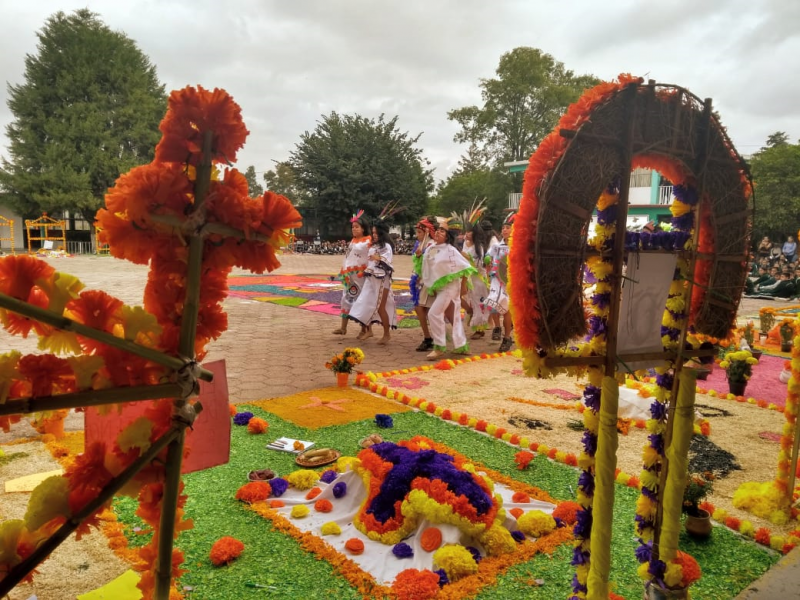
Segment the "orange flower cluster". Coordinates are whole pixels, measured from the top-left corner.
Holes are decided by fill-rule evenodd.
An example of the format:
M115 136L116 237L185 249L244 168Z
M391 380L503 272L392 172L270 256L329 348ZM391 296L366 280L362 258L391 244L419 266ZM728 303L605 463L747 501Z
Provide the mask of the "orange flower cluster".
M565 501L558 504L551 515L555 518L558 518L565 522L567 525L571 525L575 523L577 519L577 513L581 509L579 504L573 501Z
M426 600L435 598L439 591L439 576L429 570L418 570L413 568L404 570L398 574L393 583L391 588L398 600Z
M225 536L214 543L211 549L209 557L214 566L220 566L228 564L240 556L245 547L241 541L229 536Z
M515 454L514 461L516 463L519 470L523 470L527 468L529 464L534 458L534 454L528 451L523 450Z
M681 587L686 588L696 581L700 579L701 575L701 570L696 560L690 555L681 551L677 551L676 558L672 561L681 565L683 576L681 582Z
M264 501L270 497L272 490L268 482L262 481L253 481L255 482L250 482L240 487L236 494L236 499L249 504Z
M333 506L329 499L320 499L315 503L314 507L317 512L324 513L329 513L333 510Z
M349 538L345 544L345 548L353 555L359 555L363 553L364 549L364 545L363 541L357 538Z
M422 533L420 539L420 544L423 550L427 552L433 552L441 546L443 540L441 530L436 527L427 527Z
M268 429L269 424L266 420L256 417L252 417L248 423L247 429L250 434L261 434L265 433Z
M317 487L311 488L305 497L307 500L311 500L315 498L322 492L321 488Z

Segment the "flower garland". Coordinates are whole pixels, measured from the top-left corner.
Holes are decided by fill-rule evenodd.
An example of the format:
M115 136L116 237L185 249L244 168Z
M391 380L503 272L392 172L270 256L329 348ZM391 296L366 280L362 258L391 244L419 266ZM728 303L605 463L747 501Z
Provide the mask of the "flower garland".
M800 411L800 320L795 320L792 325L793 330L792 357L790 362L791 370L791 377L788 383L787 396L784 414L786 421L781 435L776 476L773 481L761 483L747 482L741 485L734 495L733 500L734 506L751 512L778 525L784 525L793 515L789 508L797 496L797 489L789 490L789 481L791 473L797 470L797 465L793 465L791 460L794 438L797 433L798 422L797 418Z
M192 234L207 222L224 224L244 232L246 240L237 240L214 233L205 236L195 350L197 361L205 357L206 345L228 327L222 304L227 292L227 276L234 265L261 273L279 266L275 250L285 243L289 229L300 226L301 216L286 198L269 192L257 199L249 198L246 178L234 169L227 169L220 180L215 170L203 210L193 211L196 166L201 160L201 141L206 131L214 131L212 150L214 163L233 161L247 134L239 107L224 90L207 91L200 87L173 91L161 129L164 135L156 150L156 160L122 175L106 196L106 207L97 214L100 242L108 245L112 256L150 265L143 308L130 308L102 291L83 291L77 278L55 272L48 264L26 256L0 259L0 291L83 324L164 352L177 355L186 289L187 243L177 232L182 228ZM60 477L47 479L31 495L29 510L36 520L4 523L0 528L0 546L18 549L4 557L0 570L5 573L21 561L31 548L96 497L112 478L118 475L172 427L173 399L157 400L108 447L100 442L89 446ZM156 384L165 374L164 369L134 355L2 310L0 317L8 332L25 336L32 330L40 337L40 348L54 352L87 353L63 359L52 355L23 356L13 352L0 358L0 396L5 399L48 395L116 386ZM154 591L166 449L157 460L140 472L123 492L140 496L138 515L154 529L152 541L138 550L137 570L144 572L138 586L147 600ZM175 525L176 534L192 525L182 515L186 497L180 494ZM172 577L180 576L183 554L173 549ZM98 511L83 523L77 531L78 538L98 523ZM252 231L268 238L268 242L249 239ZM13 417L0 422L6 428Z

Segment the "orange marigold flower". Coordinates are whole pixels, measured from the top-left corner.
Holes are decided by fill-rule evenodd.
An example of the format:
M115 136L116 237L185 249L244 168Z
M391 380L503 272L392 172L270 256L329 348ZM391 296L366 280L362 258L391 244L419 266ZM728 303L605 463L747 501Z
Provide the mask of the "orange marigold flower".
M529 503L531 499L527 493L521 492L515 492L512 497L512 503Z
M757 543L768 546L770 545L771 535L771 531L767 528L763 527L756 530L754 538Z
M579 504L573 501L565 501L558 504L552 513L553 518L557 518L563 520L567 525L571 525L575 523L577 519L577 512L582 509Z
M234 417L237 413L238 412L235 405L231 404L229 404L229 412L231 417Z
M216 88L211 92L200 86L194 87L188 86L181 90L175 90L170 94L167 112L159 127L162 132L162 138L156 148L156 161L199 164L204 132L213 131L212 150L212 159L216 162L236 162L236 153L242 147L249 132L244 125L241 115L241 108L226 91Z
M351 554L358 555L362 554L364 550L364 542L357 538L349 538L345 544L345 547Z
M213 565L220 566L227 564L238 558L244 549L244 544L240 541L230 536L226 536L216 541L213 545L210 552L210 559Z
M75 390L74 372L66 359L50 354L42 355L26 355L19 359L17 366L19 373L31 383L31 394L35 397L47 396L57 393L62 393Z
M17 299L27 301L37 279L48 279L54 274L55 269L44 261L28 255L20 255L18 256L10 256L0 259L0 292Z
M329 499L320 499L315 503L314 507L317 512L325 513L329 513L333 510L333 506Z
M528 467L529 463L533 460L534 456L531 452L522 450L516 453L513 461L517 464L518 469L522 470Z
M269 502L270 507L274 509L281 508L286 506L284 501L278 499L274 499Z
M310 489L306 496L305 496L307 500L311 500L315 498L320 494L322 490L318 487L313 487L315 488Z
M266 432L269 425L267 421L263 419L256 417L252 417L248 423L247 429L249 433L254 434L262 434Z
M682 566L683 577L681 581L681 587L687 587L696 581L699 580L702 574L699 565L694 557L682 551L677 551L676 557L674 561Z
M432 552L437 549L438 549L442 542L442 533L437 527L429 527L423 531L420 538L421 548L427 552Z
M478 431L485 432L488 425L488 423L487 422L483 420L479 420L475 425L475 429Z
M257 502L266 500L271 494L271 487L268 482L260 481L253 481L255 482L250 482L240 487L236 494L236 499L244 502L250 504Z
M736 531L739 531L741 524L741 520L733 516L729 516L725 518L724 524L728 527Z
M404 570L397 575L392 585L392 589L398 600L426 600L435 598L439 591L439 576L435 573L429 570L418 570L413 568Z
M514 507L509 510L509 513L516 519L517 519L524 514L524 510L518 507Z

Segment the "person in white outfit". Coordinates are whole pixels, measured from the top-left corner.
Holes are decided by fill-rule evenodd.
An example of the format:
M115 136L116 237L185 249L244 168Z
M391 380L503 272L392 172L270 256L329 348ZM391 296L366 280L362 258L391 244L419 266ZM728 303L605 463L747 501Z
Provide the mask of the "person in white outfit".
M445 311L453 304L452 333L454 348L453 352L459 354L469 354L469 346L465 335L461 318L461 293L465 278L470 278L477 271L454 245L455 239L455 231L449 229L445 220L434 233L434 245L427 249L423 256L422 271L423 286L435 297L428 311L428 322L433 341L433 349L427 356L427 360L435 360L444 355L447 350Z
M509 299L506 288L508 266L507 262L510 249L510 241L514 219L517 214L513 213L506 218L502 228L502 242L491 247L487 255L490 260L488 271L490 278L490 285L488 297L485 302L491 307L492 311L502 317L503 331L503 337L498 352L508 352L513 344L512 333L512 319L509 310Z
M368 225L364 216L364 211L360 210L352 217L351 222L352 239L348 245L338 279L342 282L343 290L341 304L341 326L332 333L338 335L345 335L347 331L348 317L349 313L359 296L365 279L364 274L368 261L368 255L371 244L371 238Z
M393 261L393 246L387 224L381 220L377 220L372 229L372 243L369 254L368 264L364 272L365 282L362 291L347 317L367 328L357 337L362 340L372 337L371 325L378 322L383 326L384 334L378 344L383 345L388 343L391 337L390 330L397 328L397 319L396 308L392 289Z
M469 315L469 326L473 332L470 339L478 339L484 337L491 312L490 308L484 304L483 299L488 296L488 286L486 270L484 261L489 248L486 236L480 224L475 224L467 231L462 252L476 269L477 273L471 277L472 289L467 291L462 300L465 309Z

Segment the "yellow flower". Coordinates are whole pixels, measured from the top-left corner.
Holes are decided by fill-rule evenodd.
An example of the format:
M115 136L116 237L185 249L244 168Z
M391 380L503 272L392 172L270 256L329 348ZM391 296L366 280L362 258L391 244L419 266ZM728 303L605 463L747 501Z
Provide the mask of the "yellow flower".
M556 528L556 523L552 516L539 510L532 510L525 513L518 518L517 523L519 530L526 534L537 538L552 532Z
M287 480L291 486L299 490L306 490L312 488L319 479L320 475L316 471L305 469L295 471L286 477Z
M30 531L34 531L52 519L60 516L69 517L71 513L69 507L69 481L64 477L57 475L48 478L43 481L35 488L31 494L25 516L25 523Z
M670 562L667 565L664 577L664 581L668 587L673 588L679 586L683 577L683 571L681 565Z
M326 523L322 525L321 529L321 533L323 536L328 535L341 535L341 528L336 522L332 521Z
M310 511L306 505L299 504L301 505L296 505L292 508L291 513L291 518L302 518L308 515Z
M465 576L478 572L478 566L473 556L464 546L452 544L441 547L434 552L433 559L434 565L438 568L444 569L447 576L450 581L456 581Z

